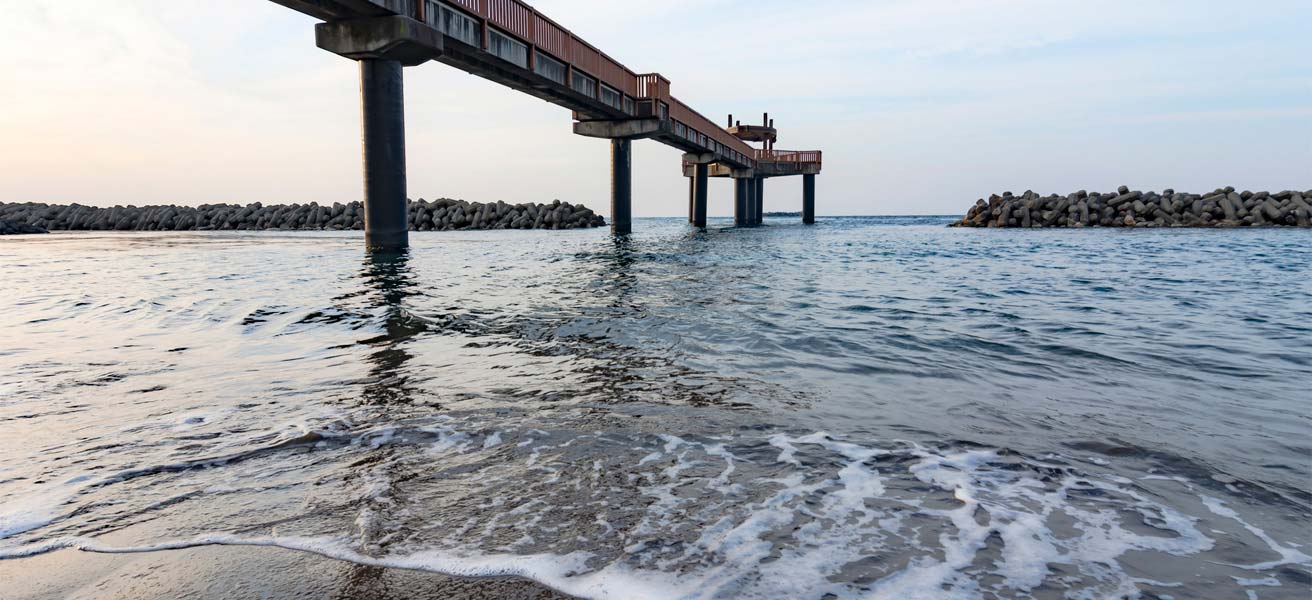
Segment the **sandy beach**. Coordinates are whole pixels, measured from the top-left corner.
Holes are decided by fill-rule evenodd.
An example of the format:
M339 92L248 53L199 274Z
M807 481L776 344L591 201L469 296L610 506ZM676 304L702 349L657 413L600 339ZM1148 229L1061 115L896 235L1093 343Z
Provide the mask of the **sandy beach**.
M461 599L560 600L570 598L534 583L516 579L459 579L425 572L364 566L307 553L276 548L210 546L183 550L136 554L100 554L71 549L29 558L0 561L0 595L9 600L65 599L140 600L198 598L252 599L345 598L364 600L403 599Z

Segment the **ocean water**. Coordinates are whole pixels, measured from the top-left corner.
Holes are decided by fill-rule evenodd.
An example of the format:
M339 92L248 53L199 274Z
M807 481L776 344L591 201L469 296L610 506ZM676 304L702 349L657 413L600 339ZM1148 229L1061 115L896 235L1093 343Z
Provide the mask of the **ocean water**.
M678 219L639 220L635 236L617 241L602 231L415 234L408 254L369 256L354 233L72 234L0 239L0 556L13 559L70 547L99 552L151 551L214 544L281 546L355 562L471 576L519 575L585 598L1308 598L1312 582L1312 235L1294 230L999 231L946 229L947 218L832 218L812 227L772 218L763 229L734 230L723 220L696 234Z

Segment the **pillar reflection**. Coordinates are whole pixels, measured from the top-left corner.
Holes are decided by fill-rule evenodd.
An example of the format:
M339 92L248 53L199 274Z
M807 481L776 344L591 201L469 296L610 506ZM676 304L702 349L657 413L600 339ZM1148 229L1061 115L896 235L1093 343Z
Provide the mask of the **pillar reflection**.
M406 299L417 294L410 263L410 253L408 249L397 250L373 250L368 252L362 267L362 278L367 287L369 309L380 312L383 325L383 334L361 342L375 349L365 358L369 365L369 384L363 389L363 398L366 404L395 404L412 402L415 390L409 383L410 377L404 368L415 356L404 347L406 341L427 329L423 321L412 318L405 306Z

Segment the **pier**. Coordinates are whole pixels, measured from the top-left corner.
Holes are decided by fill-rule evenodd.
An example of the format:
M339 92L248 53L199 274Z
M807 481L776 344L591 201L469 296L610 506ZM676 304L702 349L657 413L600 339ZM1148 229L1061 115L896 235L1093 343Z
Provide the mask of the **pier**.
M814 223L815 177L821 170L821 152L774 150L778 134L767 114L760 126L740 124L731 115L723 128L672 95L670 81L658 73L638 74L519 0L270 0L325 22L316 25L316 43L320 48L359 62L362 100L365 234L367 246L378 248L399 248L407 245L404 103L404 68L436 61L574 111L574 134L611 141L611 229L616 236L632 231L632 141L648 138L683 151L684 176L689 178L689 222L696 228L706 227L708 177L733 177L735 226L748 227L762 224L765 180L772 177L803 176L803 222Z

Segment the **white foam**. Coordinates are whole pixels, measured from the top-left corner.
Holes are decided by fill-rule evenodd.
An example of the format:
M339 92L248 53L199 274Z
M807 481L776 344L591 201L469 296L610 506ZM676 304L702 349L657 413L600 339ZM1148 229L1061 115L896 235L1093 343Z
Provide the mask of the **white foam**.
M76 495L77 486L72 482L62 485L42 484L37 492L29 491L21 496L10 496L2 498L0 505L0 540L41 528L64 518L67 511L62 505ZM81 480L86 478L73 478Z
M1246 587L1257 587L1261 586L1270 587L1281 587L1282 583L1274 577L1268 577L1259 579L1230 576L1235 580L1238 585Z
M280 537L242 537L223 533L139 546L117 547L89 538L64 538L18 551L0 552L0 558L14 558L69 548L90 552L112 554L144 553L210 546L245 546L274 547L305 552L371 567L419 570L460 577L480 578L491 577L517 577L535 580L566 594L583 597L624 598L639 600L690 597L690 590L675 584L674 579L665 577L636 577L623 566L612 566L588 573L586 564L592 554L581 552L564 555L540 555L492 554L473 556L456 552L429 550L401 555L374 556L363 554L350 548L345 538Z
M467 478L478 512L449 515L453 522L423 522L422 504L406 505L410 493L392 497L394 463L381 464L353 479L350 492L361 507L340 537L317 538L286 536L247 538L223 534L132 548L114 548L91 539L63 540L5 550L15 556L69 546L104 552L132 552L200 545L267 545L311 552L373 566L421 569L455 576L524 576L569 594L589 598L772 598L777 597L960 598L1029 596L1038 587L1070 584L1069 598L1137 596L1139 584L1178 588L1181 583L1129 577L1118 562L1128 551L1186 556L1209 550L1213 542L1198 531L1194 519L1159 503L1119 476L1090 477L1065 466L1033 462L991 448L948 452L905 443L888 445L840 440L824 433L739 440L665 436L607 441L607 458L579 462L571 446L602 440L602 436L563 437L538 430L510 447L481 455L476 453L503 445L502 432L466 434L450 419L418 430L437 435L415 458L422 462L433 453L457 451L493 466ZM382 428L350 436L360 449L402 443L404 430ZM849 581L849 571L865 569L879 576L863 591ZM1141 536L1127 521L1137 512L1162 534ZM1306 560L1303 554L1256 533L1286 560ZM765 442L781 451L763 466L752 462ZM1208 508L1255 530L1217 500ZM418 531L437 531L441 540L405 537ZM405 541L388 547L398 554L379 555L383 540ZM227 491L210 481L196 481L197 489ZM1267 579L1235 579L1241 585L1262 585ZM496 479L498 468L516 480ZM1054 565L1062 565L1063 578L1054 578ZM734 452L746 443L754 453ZM582 543L590 552L569 552ZM490 485L487 496L473 495Z
M1275 553L1281 557L1277 560L1248 565L1231 565L1249 570L1262 571L1285 565L1305 565L1312 564L1312 557L1294 548L1281 545L1263 530L1244 521L1237 512L1225 506L1224 502L1216 498L1207 496L1201 496L1204 505L1212 512L1220 516L1234 520L1247 530L1266 544Z

